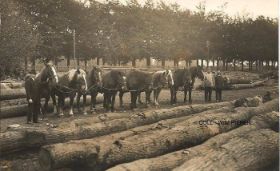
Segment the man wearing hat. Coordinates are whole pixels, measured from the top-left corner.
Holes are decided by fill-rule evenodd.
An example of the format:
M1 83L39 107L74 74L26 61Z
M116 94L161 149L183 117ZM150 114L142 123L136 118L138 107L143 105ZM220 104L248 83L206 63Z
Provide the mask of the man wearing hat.
M224 87L224 80L222 76L220 71L218 71L215 76L215 85L216 97L216 101L218 102L222 101L222 90Z

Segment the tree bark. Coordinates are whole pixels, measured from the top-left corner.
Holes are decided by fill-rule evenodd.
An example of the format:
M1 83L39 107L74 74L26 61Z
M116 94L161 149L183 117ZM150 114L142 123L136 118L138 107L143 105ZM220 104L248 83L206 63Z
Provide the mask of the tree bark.
M67 67L70 68L70 56L68 54L67 59Z
M230 88L228 89L236 89L234 90L242 89L253 88L261 86L264 86L265 81L256 81L256 82L249 84L234 84L230 85Z
M165 67L165 61L166 63L165 59L162 59L161 61L162 67Z
M213 121L224 121L233 122L231 121L247 122L252 117L258 114L269 112L278 108L279 99L276 99L258 107L252 108L241 108L232 113L227 112L225 113L216 113L193 116L189 119L177 123L171 128L166 128L132 136L126 137L113 142L102 141L98 142L98 140L93 139L74 141L46 146L41 149L39 162L40 161L42 167L52 169L59 168L71 165L73 163L81 163L87 166L93 170L103 170L107 168L121 163L130 162L139 159L153 157L184 148L197 145L210 138L220 133L227 132L240 126L239 124L230 124L225 126L221 124L214 124L202 126L199 122L208 120Z
M132 61L132 66L135 67L136 67L136 59L133 58Z
M162 170L171 170L183 164L183 163L191 161L191 159L196 158L199 156L203 156L211 153L215 150L211 147L219 148L231 139L236 138L243 136L248 136L249 133L260 129L268 129L266 128L274 129L278 129L279 123L279 117L276 111L271 113L261 114L253 117L250 121L250 125L245 125L231 131L227 133L217 135L211 138L204 143L200 145L194 147L181 150L164 155L153 158L136 160L136 161L130 163L126 163L118 165L108 170L109 171L142 171L147 170L151 171ZM191 163L191 165L196 165L196 163ZM251 156L247 157L251 159ZM203 165L205 163L200 163Z
M7 90L3 89L1 90L0 99L1 100L8 100L21 98L25 98L26 96L26 92L24 88L18 88L16 89L5 89Z
M146 57L146 63L147 67L150 67L151 65L151 58L150 57Z
M242 58L241 63L241 70L244 71L244 62Z
M100 57L97 57L96 59L97 61L96 60L98 67L100 64Z
M174 171L197 170L203 171L210 170L265 170L272 165L276 165L279 159L278 149L279 147L278 133L272 130L268 129L252 130L243 136L242 133L238 133L242 135L230 139L217 148L218 147L210 147L209 152L205 152L203 156L198 156L191 159L187 161L179 167L174 169ZM242 127L238 130L238 131L242 131Z
M219 65L220 61L218 57L217 62L217 70L219 70Z
M6 141L11 138L5 135L7 133L0 133L0 143L1 147L0 150L1 154L8 153L11 151L16 151L27 148L31 147L39 147L46 144L50 144L54 143L63 142L70 140L75 140L80 139L91 138L104 135L115 132L122 131L139 126L150 124L163 120L178 117L187 116L195 113L199 113L208 110L212 109L216 109L227 106L232 106L233 102L224 102L220 103L204 104L200 104L189 106L183 106L175 107L171 109L163 109L154 111L150 111L142 113L138 113L127 118L116 119L111 121L99 123L88 123L83 126L77 127L56 128L49 130L42 129L22 130L22 135L23 133L26 138L27 143L22 147L22 142L16 143L16 142L10 147ZM32 139L28 139L29 135L33 137ZM47 138L39 138L43 136ZM17 140L21 142L21 139ZM39 141L32 141L35 140Z
M197 66L199 66L199 59L197 59Z

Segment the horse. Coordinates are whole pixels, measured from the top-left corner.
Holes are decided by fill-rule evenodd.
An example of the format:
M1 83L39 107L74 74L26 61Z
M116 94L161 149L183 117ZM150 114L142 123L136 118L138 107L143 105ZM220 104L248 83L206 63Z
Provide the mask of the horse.
M65 98L68 97L70 98L70 108L69 115L72 116L74 115L73 110L73 105L74 99L77 93L83 94L86 93L88 87L86 77L86 73L84 70L80 69L71 69L66 73L59 77L58 83L55 88L55 93L58 97L58 115L60 116L64 116L63 110L65 103ZM86 110L85 109L85 103L83 106L83 114L87 114Z
M25 88L27 101L28 103L28 108L27 123L31 123L31 119L32 119L34 123L38 123L38 116L40 112L41 114L41 98L46 98L46 101L50 98L50 94L52 96L53 100L54 106L56 106L56 101L54 95L50 93L51 90L53 86L57 83L58 83L58 77L55 69L51 62L44 62L45 65L41 72L36 75L37 76L30 74L26 75L25 80L24 86ZM47 103L45 103L45 105L42 112L44 117L47 107Z
M137 96L141 96L140 95L141 92L145 92L146 96L146 104L148 105L150 102L150 95L153 90L154 94L154 101L157 106L158 104L158 97L161 90L168 82L168 75L169 77L171 72L170 70L162 71L158 71L154 73L150 72L146 72L137 70L131 70L127 75L127 87L131 94L131 106L130 104L131 109L132 109L136 108L136 104ZM124 105L123 104L123 99L122 101L123 94L126 92L120 92L119 96L120 100L120 106ZM138 101L139 99L141 97L138 97Z
M78 93L77 98L77 102L78 110L80 107L80 98L83 94L83 106L85 104L86 100L86 95L89 94L91 95L91 103L90 108L91 112L97 111L96 110L95 106L96 104L96 99L98 92L102 92L102 70L98 67L94 66L90 72L88 73L86 79L87 79L88 89L86 94Z
M102 90L104 94L104 98L103 105L104 107L108 112L111 108L111 112L114 112L115 97L118 91L125 91L127 90L126 83L126 77L124 72L117 70L112 70L107 73L103 75L102 80Z
M184 102L185 104L187 100L186 95L187 97L187 93L189 93L189 103L192 103L192 99L191 96L192 90L195 80L195 78L198 78L202 80L204 79L204 75L202 69L202 67L193 67L186 69L187 68L181 69L176 69L173 73L174 82L169 81L169 83L168 83L170 88L171 100L170 99L171 104L173 104L177 103L177 99L176 95L179 88L179 87L183 87L184 95Z

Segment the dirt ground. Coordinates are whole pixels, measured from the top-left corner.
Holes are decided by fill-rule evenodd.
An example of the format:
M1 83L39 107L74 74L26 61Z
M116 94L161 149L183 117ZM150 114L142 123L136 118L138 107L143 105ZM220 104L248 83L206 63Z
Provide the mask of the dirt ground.
M4 156L0 156L0 171L13 170L36 171L40 169L38 162L38 148L33 151L25 151L15 154ZM180 105L189 105L189 103L183 104L183 92L178 92L177 96L178 98L178 103L175 105L170 105L169 101L170 99L170 94L169 90L163 90L160 95L160 106L156 108L153 104L147 108L144 104L138 105L139 108L134 111L129 110L129 106L130 96L127 92L124 97L124 103L125 109L119 108L119 100L117 96L116 100L116 113L131 113L150 110L171 108L172 107ZM265 95L266 91L270 91L274 92L273 97L278 96L278 85L279 84L275 83L268 86L254 88L250 89L234 90L229 90L223 91L223 101L229 101L237 99L243 97L252 97L258 95ZM65 111L66 116L59 118L55 115L51 113L46 116L48 117L44 120L42 120L37 124L31 125L35 127L39 127L46 126L48 122L48 124L56 124L60 122L65 122L73 120L79 118L85 118L94 116L105 112L101 104L98 104L96 113L90 113L88 106L87 109L89 114L85 116L81 114L75 108L74 113L74 117L67 116L68 112L69 111ZM9 125L14 124L26 125L26 116L10 118L0 120L0 124L1 132L5 131ZM204 103L204 92L201 90L194 90L192 94L193 104L200 104ZM215 102L215 90L212 93L212 102ZM143 92L142 97L142 101L144 101L145 97ZM150 99L153 99L152 95Z

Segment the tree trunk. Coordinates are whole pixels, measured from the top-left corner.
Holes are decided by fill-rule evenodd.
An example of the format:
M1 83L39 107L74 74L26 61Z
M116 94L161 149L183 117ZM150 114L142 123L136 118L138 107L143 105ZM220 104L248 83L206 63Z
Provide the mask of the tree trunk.
M201 157L208 154L212 154L212 151L209 150L215 150L210 147L220 147L226 143L231 139L244 136L246 137L250 137L248 134L253 131L270 128L271 129L278 129L279 121L279 116L277 116L277 112L271 112L273 113L268 113L255 116L250 120L250 125L241 126L241 127L233 130L227 133L221 134L211 138L204 143L200 145L187 149L181 150L164 155L153 158L143 159L137 160L133 162L121 164L114 167L107 171L125 171L132 170L130 171L139 170L171 170L181 165L185 162L188 162L194 158ZM249 160L252 156L248 156ZM189 163L193 165L197 163ZM202 166L206 163L201 163ZM256 168L252 170L257 170ZM243 150L246 148L242 148ZM224 168L220 170L224 170ZM251 153L246 153L249 154ZM264 162L259 162L262 163Z
M134 57L132 60L132 67L136 67L136 59Z
M180 62L176 59L174 59L174 67L178 67L178 64Z
M100 63L100 57L97 57L96 59L97 61L96 62L99 67Z
M74 141L46 146L41 148L40 156L39 160L43 168L54 169L68 166L74 163L83 163L84 166L87 166L93 170L104 170L117 164L129 162L139 159L153 157L180 149L197 145L214 136L220 133L228 132L229 131L240 126L238 123L225 126L221 124L213 123L210 125L202 126L202 121L208 120L223 121L227 121L230 123L234 121L248 123L248 119L258 114L266 113L277 109L279 101L276 99L258 107L252 108L239 108L236 112L230 113L229 112L197 115L193 116L189 119L177 123L171 128L164 128L137 135L125 137L112 142L104 141L105 138Z
M225 70L226 63L225 59L221 60L223 61L223 70Z
M146 57L146 63L147 67L150 67L151 65L151 58L150 57Z
M164 68L165 66L165 59L162 59L161 62L162 67Z
M203 69L204 64L203 66L203 61L205 60L201 59L201 66Z
M217 62L217 70L219 70L220 66L219 68L220 59L218 57Z
M244 71L244 62L242 58L241 63L241 70Z
M28 58L25 54L24 61L24 69L25 75L28 71Z
M226 68L225 69L227 72L228 68L228 60L226 58L226 62L225 60L226 63L225 66Z
M207 68L209 68L209 62L208 58L206 62Z
M199 65L199 59L197 59L197 68Z
M70 66L70 56L68 54L67 59L67 67L69 70Z
M236 71L236 60L234 59L233 61L234 71Z
M36 74L36 65L35 67L36 63L36 58L34 57L32 57L32 67L31 72L32 74Z
M39 147L46 144L50 144L54 143L63 142L70 140L80 139L91 138L108 134L115 132L123 131L129 129L139 126L150 124L163 120L177 117L181 117L190 115L195 113L199 113L207 110L216 109L223 107L231 107L233 102L224 102L220 103L204 104L200 104L189 106L183 106L175 107L171 109L158 110L154 111L150 111L139 114L130 115L130 117L123 118L110 121L106 122L96 123L87 122L88 118L80 120L88 123L77 127L65 127L59 126L50 130L40 129L25 130L21 129L21 132L25 137L24 141L29 141L24 144L20 138L11 145L6 142L10 139L17 139L13 137L9 137L9 133L0 133L0 143L1 147L0 150L1 154L8 153L11 151L18 151L32 147ZM26 138L30 136L34 137L32 139ZM41 138L42 136L47 137L42 139Z
M87 70L87 59L84 59L84 62L85 70Z

